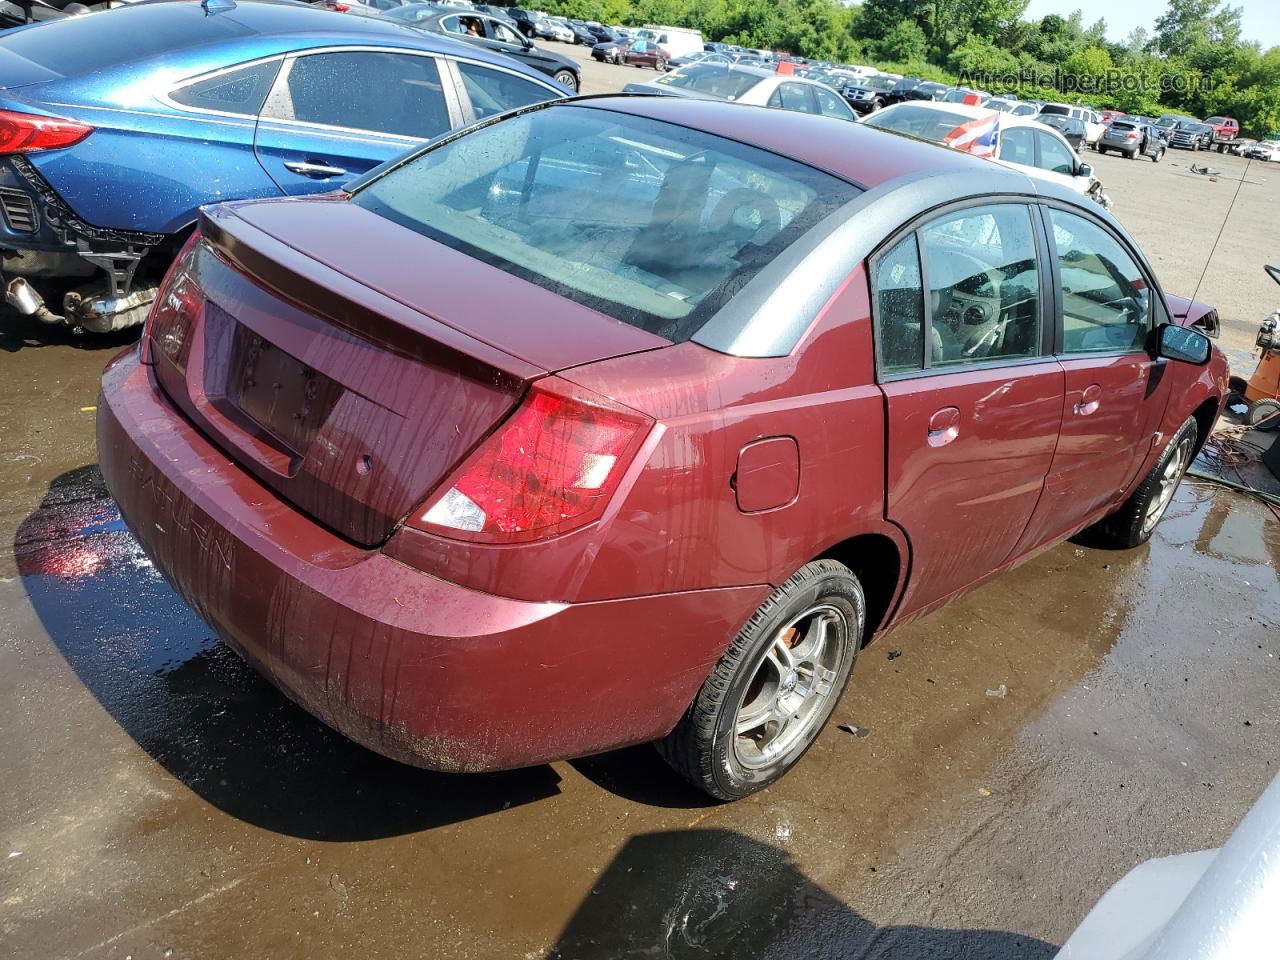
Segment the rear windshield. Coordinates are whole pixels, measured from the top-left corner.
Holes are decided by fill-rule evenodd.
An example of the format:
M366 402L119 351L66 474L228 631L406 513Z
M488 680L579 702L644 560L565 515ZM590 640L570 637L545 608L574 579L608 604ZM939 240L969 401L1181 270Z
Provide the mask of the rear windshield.
M972 116L931 107L903 104L872 115L864 121L865 125L900 133L932 142L941 142L958 127L974 120Z
M1070 107L1054 105L1046 105L1041 108L1041 113L1047 115L1059 115L1070 116Z
M1111 125L1111 129L1115 130L1128 131L1136 129L1136 124L1129 122L1123 122L1116 120Z
M659 78L656 83L674 87L694 90L727 100L736 100L753 87L757 85L763 78L746 72L733 70L724 65L702 64L688 66Z
M596 108L561 106L537 110L487 126L443 144L370 183L354 195L353 202L421 234L588 307L676 342L687 340L749 280L822 219L857 195L859 188L823 172L769 152L684 127Z

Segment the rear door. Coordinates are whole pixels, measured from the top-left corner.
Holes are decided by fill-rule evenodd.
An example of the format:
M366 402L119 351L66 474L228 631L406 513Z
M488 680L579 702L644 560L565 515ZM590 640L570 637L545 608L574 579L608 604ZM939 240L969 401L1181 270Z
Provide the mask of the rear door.
M1063 368L1052 358L1044 248L1031 207L1021 202L994 202L945 212L887 247L872 263L880 377L888 407L887 516L904 530L911 544L911 579L902 609L906 615L933 605L1001 566L1019 541L1039 501L1058 440L1064 392Z
M1072 531L1119 501L1156 441L1170 393L1165 360L1153 358L1146 350L1153 325L1165 320L1162 298L1153 295L1153 283L1125 242L1102 223L1076 211L1046 206L1044 212L1053 250L1053 268L1062 318L1055 351L1066 378L1062 434L1046 483L1046 498L1027 534L1025 546L1033 546Z
M455 88L434 56L382 49L330 49L287 58L262 109L255 137L255 152L259 162L284 193L299 195L330 191L371 168L461 123L462 119Z

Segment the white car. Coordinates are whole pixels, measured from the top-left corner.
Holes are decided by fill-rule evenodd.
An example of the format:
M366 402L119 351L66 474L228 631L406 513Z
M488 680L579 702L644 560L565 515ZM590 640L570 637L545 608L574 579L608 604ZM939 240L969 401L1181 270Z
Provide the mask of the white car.
M1050 103L1042 106L1038 112L1042 115L1057 115L1073 117L1083 121L1086 129L1085 143L1094 146L1107 130L1098 112L1087 106Z
M986 108L962 104L910 101L889 106L861 120L865 125L960 149L1037 177L1054 181L1082 194L1089 195L1098 192L1092 166L1084 162L1058 132L1029 118L1019 117Z
M1274 141L1262 141L1247 150L1246 156L1251 159L1255 159L1265 161L1280 161L1280 142Z
M622 92L670 95L698 99L716 99L751 105L765 106L832 117L851 121L855 120L854 111L840 94L826 85L795 75L787 75L756 67L693 63L645 83L627 83Z
M997 110L1015 117L1035 118L1039 112L1039 108L1035 105L1011 99L998 97L990 97L981 105L988 109Z
M547 22L552 34L552 39L559 42L574 44L576 43L576 35L573 31L562 18L553 18L547 17Z

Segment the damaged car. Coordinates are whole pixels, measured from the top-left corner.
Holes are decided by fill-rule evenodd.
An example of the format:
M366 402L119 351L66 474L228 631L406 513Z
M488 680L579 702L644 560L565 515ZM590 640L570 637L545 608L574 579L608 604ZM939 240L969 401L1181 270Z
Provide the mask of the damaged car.
M8 302L22 314L99 333L142 323L164 269L189 235L202 205L230 199L330 192L362 173L444 132L513 108L563 96L566 88L504 57L388 21L350 17L306 6L251 2L213 6L175 2L139 5L45 24L0 36L0 252ZM58 313L38 292L53 277L67 290Z
M746 796L785 775L821 733L865 643L1082 530L1118 549L1149 539L1224 403L1227 361L1204 335L1172 312L1150 263L1111 215L1071 188L953 150L810 114L706 99L617 95L536 104L441 138L331 196L211 205L169 272L138 349L126 349L104 372L96 420L101 471L127 525L167 579L227 643L318 718L372 749L415 765L460 772L521 767L655 740L680 776L720 800Z

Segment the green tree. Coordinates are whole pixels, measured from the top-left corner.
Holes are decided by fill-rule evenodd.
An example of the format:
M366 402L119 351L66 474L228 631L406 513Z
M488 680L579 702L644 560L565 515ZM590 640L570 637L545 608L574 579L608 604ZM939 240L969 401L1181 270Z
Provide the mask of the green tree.
M1224 5L1222 0L1169 0L1168 10L1155 23L1156 45L1160 52L1170 56L1184 55L1197 45L1234 47L1240 43L1242 8Z
M888 30L876 45L875 51L883 59L898 62L924 59L927 48L927 39L923 29L918 23L909 20L897 23Z

